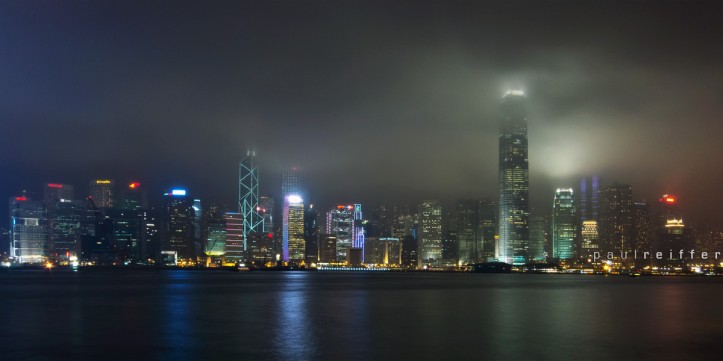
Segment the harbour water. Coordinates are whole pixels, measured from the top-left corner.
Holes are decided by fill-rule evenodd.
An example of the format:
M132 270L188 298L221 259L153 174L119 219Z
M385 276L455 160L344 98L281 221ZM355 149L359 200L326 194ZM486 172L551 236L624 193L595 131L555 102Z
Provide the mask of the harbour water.
M0 272L0 360L454 360L720 360L723 354L723 277L622 277L555 275L430 273L215 272L207 271L126 271L69 272L37 270Z

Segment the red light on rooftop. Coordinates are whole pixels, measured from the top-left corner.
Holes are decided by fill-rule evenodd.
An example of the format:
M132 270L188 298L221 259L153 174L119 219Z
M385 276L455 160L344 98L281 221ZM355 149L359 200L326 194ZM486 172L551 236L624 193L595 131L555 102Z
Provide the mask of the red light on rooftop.
M677 203L677 198L674 196L666 194L664 194L659 200L659 202L671 205Z
M15 200L18 201L28 201L28 198L23 196L19 197L16 197Z
M337 208L340 209L344 209L344 206L342 205L338 205Z
M134 182L129 184L129 188L134 189L139 187L140 185L140 183L138 182Z
M273 233L268 233L267 237L270 239L273 238Z
M49 183L48 182L47 187L52 188L63 188L63 185L61 184Z

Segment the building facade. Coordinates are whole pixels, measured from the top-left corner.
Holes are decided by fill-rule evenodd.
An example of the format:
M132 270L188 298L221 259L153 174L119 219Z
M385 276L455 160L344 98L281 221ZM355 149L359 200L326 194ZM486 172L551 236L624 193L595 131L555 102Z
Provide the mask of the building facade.
M305 254L306 250L304 236L304 205L303 200L299 195L291 194L285 197L282 218L282 236L283 260L292 263L302 263L305 259Z
M576 224L577 218L572 188L557 189L555 193L553 205L552 226L553 258L561 260L571 259L575 257L577 248L575 243L576 233Z
M421 267L426 263L434 263L442 260L442 208L440 203L435 200L425 200L419 206L418 248L418 266Z
M96 206L101 209L109 208L114 207L113 180L107 179L96 179L90 181L89 186L89 195L93 200Z
M605 252L613 252L618 254L622 251L631 251L635 245L634 222L634 206L632 194L632 187L627 184L616 184L600 189L600 211L599 232L601 249Z

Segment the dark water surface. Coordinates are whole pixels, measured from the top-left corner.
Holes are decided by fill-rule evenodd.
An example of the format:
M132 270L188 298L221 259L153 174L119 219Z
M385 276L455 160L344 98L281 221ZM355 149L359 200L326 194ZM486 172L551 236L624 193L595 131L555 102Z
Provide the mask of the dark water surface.
M358 273L147 271L71 272L15 271L0 273L0 360L218 360L451 360L723 360L723 278L668 277L647 278L504 274Z

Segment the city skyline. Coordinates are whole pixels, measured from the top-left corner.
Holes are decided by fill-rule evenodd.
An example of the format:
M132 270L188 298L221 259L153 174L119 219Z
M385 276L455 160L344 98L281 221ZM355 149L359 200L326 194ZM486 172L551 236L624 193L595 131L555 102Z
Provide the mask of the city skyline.
M713 2L675 3L650 9L643 3L585 4L493 3L436 5L416 2L415 13L406 15L402 4L372 4L359 13L353 4L292 4L279 10L271 4L209 6L198 12L193 3L178 3L176 15L166 15L161 3L118 5L90 4L66 7L41 1L46 10L21 3L2 3L0 27L10 50L0 70L7 81L0 86L5 131L0 133L0 197L9 198L23 189L36 190L46 182L63 182L81 188L90 179L139 180L158 195L171 185L184 185L202 197L233 204L237 196L234 165L250 146L259 151L261 194L276 193L280 171L296 165L304 175L310 199L325 205L341 200L373 204L392 202L415 204L424 199L438 199L449 205L457 199L495 197L497 177L497 126L499 101L507 89L523 89L529 98L530 190L531 209L547 209L551 192L560 187L574 187L581 178L599 174L601 184L631 183L635 201L654 201L661 193L677 194L691 219L721 223L723 194L716 192L719 169L708 165L719 150L716 137L720 130L721 49L707 41L722 28L712 16L721 5ZM499 18L518 13L519 6L527 9L512 29ZM244 38L248 33L264 33L269 42ZM292 68L282 59L299 59ZM604 31L615 22L617 31ZM245 15L252 12L264 21Z
M723 0L253 0L233 1L167 0L0 0L0 200L0 259L2 360L475 360L653 360L719 360L723 318L723 192L720 187L723 122Z

